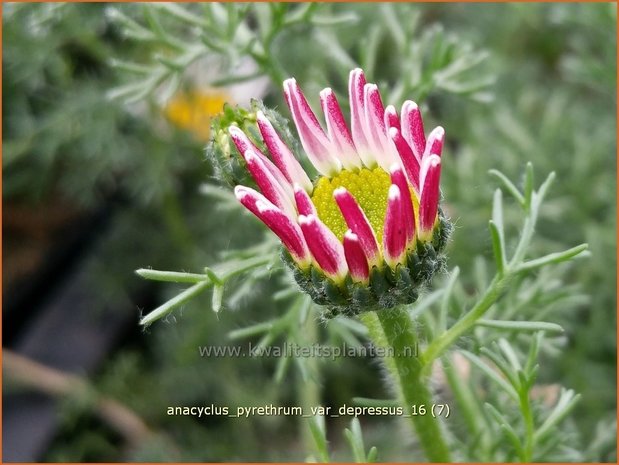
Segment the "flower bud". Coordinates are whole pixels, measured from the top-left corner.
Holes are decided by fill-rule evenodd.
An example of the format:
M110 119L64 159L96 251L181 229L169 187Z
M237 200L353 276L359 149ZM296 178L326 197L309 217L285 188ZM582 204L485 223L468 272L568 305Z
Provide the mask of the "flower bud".
M218 123L216 142L219 159L232 160L245 168L260 191L244 186L236 186L235 194L241 203L277 235L284 245L282 256L300 288L324 308L323 317L331 318L341 314L348 316L413 303L435 274L445 268L445 247L452 227L440 208L441 156L445 131L440 125L426 137L419 109L413 101L404 102L400 117L393 106L384 107L377 85L366 83L362 70L356 69L350 73L349 93L351 112L350 131L333 90L326 88L320 94L326 125L321 125L296 81L290 78L284 82L284 93L305 153L314 170L300 164L294 139L289 133L285 121L274 112L252 105L253 112L240 114L232 112ZM228 177L233 169L231 161L224 168Z

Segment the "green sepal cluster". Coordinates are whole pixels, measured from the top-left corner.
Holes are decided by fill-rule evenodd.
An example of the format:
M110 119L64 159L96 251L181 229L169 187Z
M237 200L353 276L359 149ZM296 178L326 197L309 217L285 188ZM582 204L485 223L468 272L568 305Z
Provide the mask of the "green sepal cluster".
M434 231L433 240L429 242L418 242L414 250L407 254L406 265L399 264L394 271L384 262L381 267L374 266L370 271L369 284L355 283L348 275L342 284L336 283L316 267L311 266L306 270L301 270L286 250L282 247L282 258L293 274L295 280L301 289L310 296L315 303L324 307L322 316L327 319L333 318L339 315L352 316L369 311L377 311L415 302L418 298L419 294L437 272L444 271L446 264L444 250L453 227L440 210L439 219Z
M240 184L255 187L255 183L247 171L245 162L228 133L228 129L232 126L238 126L256 146L260 147L262 142L256 121L256 112L253 108L247 109L237 106L233 106L226 103L222 113L211 121L211 137L206 147L206 156L213 167L215 177L221 182L231 187Z
M299 144L292 135L288 126L288 120L274 110L266 108L261 100L253 99L249 109L225 104L223 111L220 115L212 119L211 128L211 137L205 149L207 158L212 164L214 171L214 175L220 182L231 187L242 185L257 188L246 167L246 162L230 137L228 131L231 126L237 126L245 133L252 143L264 153L268 153L257 124L257 112L262 111L269 120L285 143L299 159Z

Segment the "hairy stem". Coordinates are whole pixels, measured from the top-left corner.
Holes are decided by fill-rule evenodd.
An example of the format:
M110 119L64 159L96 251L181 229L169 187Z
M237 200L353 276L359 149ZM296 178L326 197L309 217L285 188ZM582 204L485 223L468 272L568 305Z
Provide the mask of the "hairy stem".
M157 320L166 316L181 305L203 292L214 284L212 276L221 282L225 282L232 277L258 267L268 264L273 258L269 255L264 255L232 263L223 264L227 268L216 273L212 269L210 274L198 275L190 273L183 273L165 272L157 270L151 270L141 269L136 271L138 275L151 279L156 279L162 281L187 282L195 282L195 284L141 318L140 325L147 326ZM201 275L202 280L198 280Z
M411 413L411 420L422 447L428 459L433 462L450 462L450 452L443 433L439 418L435 418L431 413L433 401L428 385L429 379L422 372L423 365L416 352L417 344L416 330L407 312L402 307L392 309L365 313L360 318L367 327L371 338L375 346L384 349L386 356L384 362L393 379L399 401L405 408L405 413ZM417 415L412 415L411 409L414 405ZM425 414L420 414L422 405L425 410Z

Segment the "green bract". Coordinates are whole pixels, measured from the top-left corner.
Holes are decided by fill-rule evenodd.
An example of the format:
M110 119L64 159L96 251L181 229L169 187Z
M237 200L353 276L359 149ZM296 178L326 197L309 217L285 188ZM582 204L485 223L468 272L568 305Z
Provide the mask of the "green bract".
M444 271L446 267L445 249L453 228L451 223L439 208L439 222L434 231L433 241L424 243L417 242L416 248L407 254L406 265L400 264L393 270L383 262L382 267L372 267L368 285L354 282L348 276L342 285L337 284L316 267L312 266L306 271L300 270L284 247L281 254L284 262L292 272L295 280L303 292L307 293L315 303L323 307L322 317L328 319L341 315L352 316L365 312L392 308L400 305L413 304L418 298L420 293L436 273Z

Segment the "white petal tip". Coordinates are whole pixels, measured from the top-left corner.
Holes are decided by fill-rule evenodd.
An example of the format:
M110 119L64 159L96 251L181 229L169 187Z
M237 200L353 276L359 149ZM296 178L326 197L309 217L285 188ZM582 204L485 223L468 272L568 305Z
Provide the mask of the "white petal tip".
M400 190L397 185L393 184L392 184L389 189L388 196L389 200L396 200L400 198Z
M431 167L436 167L436 166L441 164L441 158L439 155L435 154L431 154L429 157L429 161L428 162Z
M333 196L335 197L343 195L347 193L347 189L344 187L343 186L336 188L333 192Z
M390 165L389 171L392 175L394 173L402 170L402 168L400 164L396 162L394 162L394 163Z
M408 111L413 111L418 110L419 107L418 106L416 102L409 100L408 100L404 102L403 107L405 109Z
M235 125L231 125L228 129L228 133L232 136L236 135L244 135L243 131L237 126Z
M288 78L290 79L286 79L283 83L284 93L289 95L290 98L293 93L296 86L296 80L293 78Z
M333 92L332 88L328 87L320 91L320 96L324 98L333 94Z
M352 230L348 229L345 233L344 237L352 241L358 242L359 240L357 234L353 233Z
M243 198L247 195L248 195L247 188L244 186L238 185L234 187L234 193L237 199L241 200Z
M307 225L312 224L315 220L314 215L299 215L298 217L298 221L300 225Z

